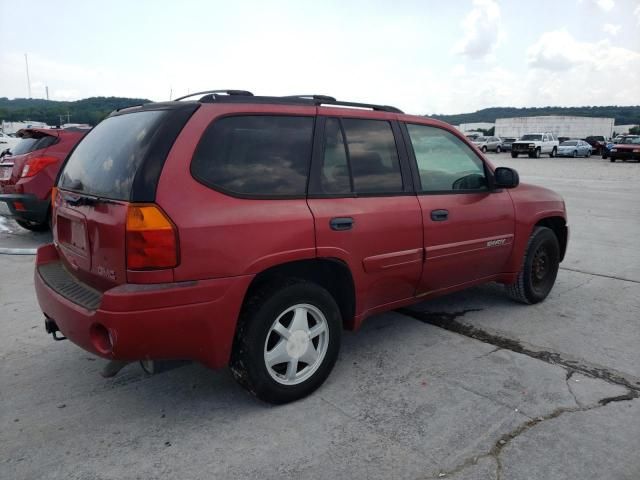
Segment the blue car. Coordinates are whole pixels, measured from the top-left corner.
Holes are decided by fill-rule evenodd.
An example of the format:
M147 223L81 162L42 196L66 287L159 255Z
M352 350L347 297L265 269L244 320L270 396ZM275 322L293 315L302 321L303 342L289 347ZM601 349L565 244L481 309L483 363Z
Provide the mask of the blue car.
M582 140L577 140L568 140L561 143L560 144L557 151L557 156L574 157L583 156L590 157L592 153L592 146L588 143Z

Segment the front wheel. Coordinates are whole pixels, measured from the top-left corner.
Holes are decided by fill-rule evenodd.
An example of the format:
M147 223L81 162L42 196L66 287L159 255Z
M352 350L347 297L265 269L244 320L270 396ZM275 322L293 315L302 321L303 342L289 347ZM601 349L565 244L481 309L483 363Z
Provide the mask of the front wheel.
M340 311L334 299L328 291L316 284L298 279L292 279L274 286L261 289L246 302L239 323L231 361L231 371L238 382L250 392L266 402L277 404L287 403L307 396L319 387L329 375L336 361L340 345L342 324Z
M496 149L496 153L501 153L502 150L500 146L497 146Z
M522 266L515 283L506 286L508 294L516 301L527 304L534 304L543 301L548 295L554 285L559 267L560 257L560 251L558 239L553 231L546 227L535 227L527 245Z
M575 158L579 155L578 154L577 150L574 150L572 154L572 157Z
M513 152L511 154L512 159L513 158L517 158L518 156L518 154Z
M610 160L611 163L615 163L616 159L615 157L611 157Z

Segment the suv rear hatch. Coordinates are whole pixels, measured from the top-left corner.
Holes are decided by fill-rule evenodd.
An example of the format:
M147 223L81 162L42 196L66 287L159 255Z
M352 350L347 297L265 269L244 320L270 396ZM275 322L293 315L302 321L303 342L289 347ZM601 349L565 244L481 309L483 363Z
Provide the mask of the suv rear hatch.
M18 132L20 140L15 146L11 148L9 153L0 157L0 192L5 193L14 193L14 186L21 177L25 165L28 160L37 156L41 156L46 154L46 149L58 142L58 132L54 130L39 130L25 129Z
M94 288L102 291L126 282L131 273L127 268L127 242L127 218L131 225L132 211L140 212L140 207L154 203L157 183L165 160L180 131L197 108L197 103L151 104L116 112L100 123L85 136L68 158L60 174L57 184L58 190L54 203L54 241L64 265L77 278Z

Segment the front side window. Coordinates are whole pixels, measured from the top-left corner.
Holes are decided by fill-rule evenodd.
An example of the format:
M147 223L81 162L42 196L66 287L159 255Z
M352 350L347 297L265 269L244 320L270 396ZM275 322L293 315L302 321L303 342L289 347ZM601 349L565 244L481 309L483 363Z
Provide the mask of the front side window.
M421 185L423 192L433 192L487 190L487 183L483 164L468 145L456 136L440 128L421 125L409 124L407 126L417 163Z
M305 196L311 152L314 123L313 117L247 115L222 118L212 123L204 133L194 155L191 168L193 176L208 186L243 195L270 196Z

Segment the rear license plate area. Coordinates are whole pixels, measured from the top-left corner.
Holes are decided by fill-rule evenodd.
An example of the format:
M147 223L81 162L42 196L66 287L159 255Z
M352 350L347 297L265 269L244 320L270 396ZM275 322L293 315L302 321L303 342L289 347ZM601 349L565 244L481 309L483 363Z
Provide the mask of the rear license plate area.
M57 228L57 234L58 242L78 252L86 253L87 249L86 228L84 222L82 221L71 219L61 215L58 215L56 220Z
M8 166L4 167L0 166L0 180L7 180L11 178L12 170L14 168Z

